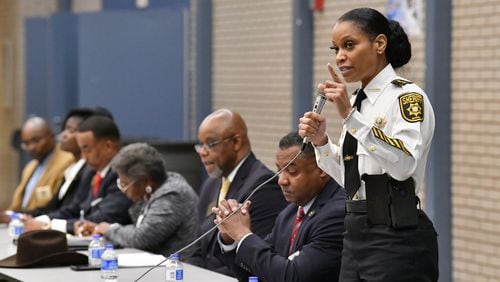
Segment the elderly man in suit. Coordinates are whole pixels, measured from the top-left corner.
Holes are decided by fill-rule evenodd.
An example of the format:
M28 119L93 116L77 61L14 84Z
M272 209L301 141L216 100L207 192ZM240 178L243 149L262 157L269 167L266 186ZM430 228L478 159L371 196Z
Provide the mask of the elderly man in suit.
M201 143L195 147L210 178L203 183L200 192L200 199L198 209L199 215L200 235L214 226L214 216L211 211L213 207L217 207L220 201L226 198L236 199L242 201L249 196L253 189L273 176L272 172L259 161L252 152L245 122L239 114L223 108L214 112L205 118L199 128L199 139ZM273 179L254 194L251 199L254 203L251 213L252 217L251 223L255 234L262 236L270 232L277 214L286 206L286 202L275 179ZM228 275L234 275L221 261L214 256L214 249L218 247L216 235L218 230L215 230L195 245L194 255L186 260L190 263Z
M302 139L295 131L281 138L276 156L276 169L281 171L278 182L289 205L278 216L271 233L263 239L256 236L250 223L252 217L251 212L257 202L245 203L239 212L239 201L234 200L222 201L219 207L212 210L217 216L216 222L220 222L232 212L237 212L219 226L219 247L214 250L216 255L222 259L233 271L240 281L247 281L249 275L258 276L260 281L271 282L311 281L320 282L338 281L341 257L345 210L345 192L339 185L317 166L314 150L309 143L301 153Z
M22 173L21 180L15 191L10 205L8 210L20 211L29 210L44 206L49 202L57 191L63 179L65 169L74 162L73 155L60 149L60 145L56 144L56 139L54 134L45 120L39 117L32 117L24 122L21 131L21 147L25 151L33 158L25 167Z

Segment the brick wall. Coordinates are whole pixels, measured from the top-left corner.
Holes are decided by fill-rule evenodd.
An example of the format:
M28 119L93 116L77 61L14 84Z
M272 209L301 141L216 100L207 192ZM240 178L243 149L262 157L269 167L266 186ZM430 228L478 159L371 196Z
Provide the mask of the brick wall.
M213 0L213 107L216 109L226 107L241 113L247 124L253 149L257 157L274 170L274 158L279 138L291 130L291 103L292 91L291 87L292 65L292 4L290 0Z
M76 13L87 12L94 12L101 11L102 9L102 0L72 0L72 11Z
M500 136L500 97L497 92L500 87L500 2L496 0L480 1L454 0L453 4L452 39L452 188L453 219L452 223L453 245L453 273L454 281L500 281L500 205L499 175L500 169Z

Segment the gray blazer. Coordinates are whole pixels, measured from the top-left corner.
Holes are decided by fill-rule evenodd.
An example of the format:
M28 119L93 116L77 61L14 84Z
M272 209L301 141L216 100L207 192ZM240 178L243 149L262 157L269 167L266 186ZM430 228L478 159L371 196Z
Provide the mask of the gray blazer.
M153 193L150 199L146 202L136 203L128 210L133 223L129 225L114 225L105 233L105 238L113 243L123 247L135 248L167 256L188 244L195 239L197 232L197 211L198 197L192 188L180 174L173 172L167 172L167 179L165 183ZM180 254L182 259L188 257L192 254L189 249L187 251ZM137 224L139 217L142 217L140 224Z

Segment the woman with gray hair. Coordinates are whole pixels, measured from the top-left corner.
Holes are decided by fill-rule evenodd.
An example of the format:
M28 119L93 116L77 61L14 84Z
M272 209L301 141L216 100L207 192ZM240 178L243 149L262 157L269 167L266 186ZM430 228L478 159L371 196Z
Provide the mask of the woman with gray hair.
M163 157L156 149L145 143L134 143L123 148L112 160L111 165L118 175L117 186L127 197L135 203L128 211L134 224L127 225L85 222L84 227L87 231L104 235L106 240L123 247L135 248L167 256L193 241L197 233L197 218L196 209L198 197L192 188L180 174L173 172L166 172ZM189 248L183 255L184 259L191 254Z

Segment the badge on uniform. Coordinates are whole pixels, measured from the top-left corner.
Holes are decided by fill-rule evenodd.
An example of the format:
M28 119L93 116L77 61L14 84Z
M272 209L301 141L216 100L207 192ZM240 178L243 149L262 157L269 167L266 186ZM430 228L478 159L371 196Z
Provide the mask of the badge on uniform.
M387 120L385 116L379 116L375 118L374 123L374 127L381 129L385 129L384 128L387 122Z
M424 113L423 115L424 107L424 100L422 95L418 93L414 92L410 92L402 95L399 97L399 101L400 109L403 119L411 123L420 122L424 120Z

